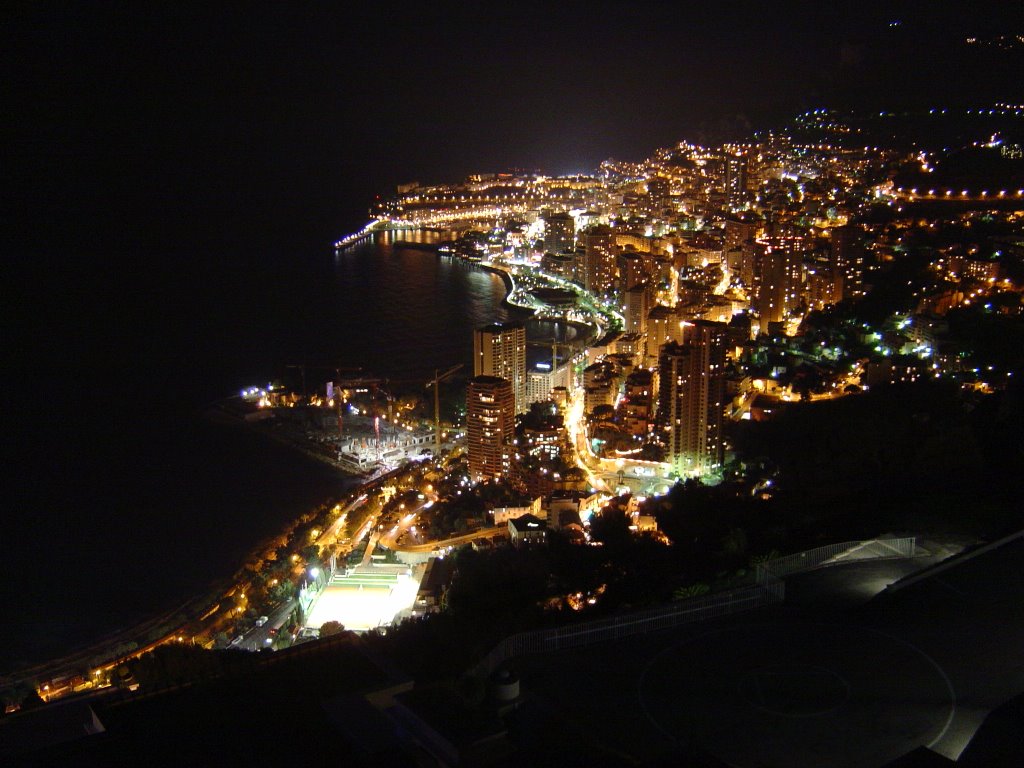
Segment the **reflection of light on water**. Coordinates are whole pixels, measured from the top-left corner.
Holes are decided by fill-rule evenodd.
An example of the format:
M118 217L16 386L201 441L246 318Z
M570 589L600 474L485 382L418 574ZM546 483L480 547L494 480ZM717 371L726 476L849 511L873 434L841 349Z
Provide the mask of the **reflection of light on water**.
M554 339L560 342L569 342L578 338L580 334L580 328L573 324L560 321L530 319L526 321L528 338L548 340Z
M310 312L324 349L331 350L343 343L345 365L360 366L377 374L413 378L439 367L469 360L472 352L472 329L491 323L505 321L515 314L504 304L505 284L499 276L473 265L437 256L432 250L409 247L392 247L382 236L353 245L334 258L334 280L321 305ZM429 360L424 358L423 350L430 350Z

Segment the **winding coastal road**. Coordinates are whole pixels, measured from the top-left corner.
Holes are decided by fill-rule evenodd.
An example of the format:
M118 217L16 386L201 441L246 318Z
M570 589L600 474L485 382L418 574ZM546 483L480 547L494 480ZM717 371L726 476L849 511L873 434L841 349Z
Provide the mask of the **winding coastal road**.
M448 538L412 544L401 543L402 538L414 525L418 514L432 502L424 501L405 514L398 523L386 532L381 534L375 541L371 538L371 545L367 547L367 554L375 543L394 551L413 553L427 553L439 551L481 539L508 536L508 530L503 527L483 528Z

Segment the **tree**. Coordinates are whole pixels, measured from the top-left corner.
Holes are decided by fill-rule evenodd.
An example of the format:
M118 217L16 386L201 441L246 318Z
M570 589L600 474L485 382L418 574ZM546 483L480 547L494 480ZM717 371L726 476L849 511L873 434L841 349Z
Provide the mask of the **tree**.
M628 515L620 507L608 505L590 519L590 529L592 538L602 543L612 551L619 554L632 543L632 535L630 529L631 521Z
M316 567L321 565L320 558L320 553L319 546L315 544L309 544L301 549L299 554L302 559L305 560L309 567Z
M345 630L344 625L337 621L328 621L321 625L320 630L320 637L322 638L342 634Z
M683 600L704 595L710 591L710 587L706 584L702 583L697 583L684 587L680 587L673 592L673 600Z
M20 706L21 710L29 710L40 706L46 703L33 688L21 701Z
M722 540L722 547L724 552L728 554L743 555L747 551L748 545L748 537L746 531L741 527L732 527Z

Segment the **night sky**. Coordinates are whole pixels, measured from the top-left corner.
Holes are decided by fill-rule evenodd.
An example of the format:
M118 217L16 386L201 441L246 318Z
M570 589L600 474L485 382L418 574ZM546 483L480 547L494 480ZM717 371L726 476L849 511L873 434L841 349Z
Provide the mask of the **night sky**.
M1016 3L525 3L493 4L429 3L409 13L403 4L315 4L252 3L243 11L198 10L201 4L167 4L161 9L124 4L25 3L6 14L5 111L14 133L5 143L14 163L6 174L16 193L5 200L5 221L19 238L38 249L43 238L84 245L92 236L113 248L228 232L230 237L330 239L362 217L368 199L404 181L456 180L467 173L522 168L558 173L589 170L608 157L639 159L682 138L714 139L776 123L807 107L985 100L1003 97L1019 73L981 63L966 70L947 49L966 35L1017 31L1022 13Z
M67 376L92 377L96 391L130 353L161 357L149 343L202 315L217 323L216 309L231 302L245 306L231 277L238 269L293 270L293 253L326 254L333 240L363 224L375 195L392 193L396 183L457 181L469 173L524 169L554 174L592 170L607 157L639 160L682 139L715 142L780 124L801 110L820 106L888 108L1021 101L1021 54L964 51L963 38L1024 30L1024 6L1018 3L627 3L593 2L472 4L430 3L410 12L401 4L248 4L244 10L209 9L205 4L76 4L26 1L5 10L2 95L5 115L3 223L9 266L4 314L17 372L8 383L36 399L65 400Z

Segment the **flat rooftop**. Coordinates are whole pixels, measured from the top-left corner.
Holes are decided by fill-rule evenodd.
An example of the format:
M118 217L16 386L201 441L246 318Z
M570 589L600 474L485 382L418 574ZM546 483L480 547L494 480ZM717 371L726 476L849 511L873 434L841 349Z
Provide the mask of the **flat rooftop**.
M336 573L319 595L311 609L306 626L317 628L330 621L338 621L348 630L363 631L391 624L397 615L413 607L419 588L419 581L408 566L383 565L374 564L353 568L346 574Z

